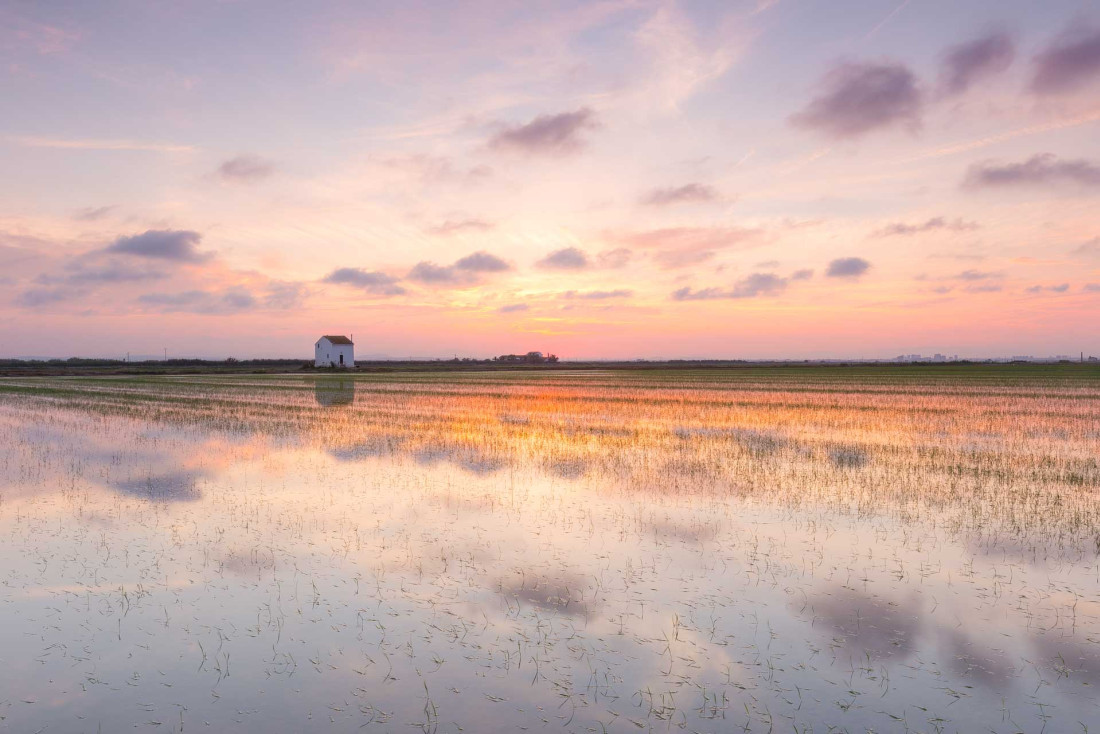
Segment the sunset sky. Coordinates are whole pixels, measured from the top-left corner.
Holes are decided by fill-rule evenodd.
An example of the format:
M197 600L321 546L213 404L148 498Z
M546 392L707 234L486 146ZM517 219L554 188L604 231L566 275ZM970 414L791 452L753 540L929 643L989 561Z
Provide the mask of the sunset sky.
M1093 0L844 0L361 2L0 1L0 356L114 356L309 357L320 333L355 334L357 356L477 357L537 349L572 358L775 358L886 357L918 351L978 356L1100 353L1100 10Z

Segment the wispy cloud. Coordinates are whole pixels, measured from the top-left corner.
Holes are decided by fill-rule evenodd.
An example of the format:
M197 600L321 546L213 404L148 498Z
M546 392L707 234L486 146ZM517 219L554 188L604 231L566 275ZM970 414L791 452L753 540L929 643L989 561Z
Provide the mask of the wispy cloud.
M399 279L380 271L367 271L360 268L345 267L334 270L325 277L322 282L331 284L351 286L375 295L390 296L403 295L406 291L399 283Z
M274 163L254 155L241 155L225 161L219 167L217 171L219 177L224 181L236 183L254 183L270 177L275 171Z
M130 151L163 152L169 153L184 152L189 152L197 150L196 146L155 142L120 139L68 139L32 136L10 135L4 138L12 143L25 147L88 150Z
M1055 155L1047 153L1036 155L1022 162L1016 163L1002 163L987 161L974 164L969 169L964 180L964 186L971 188L1053 184L1074 184L1082 186L1100 186L1100 166L1090 161L1082 159L1068 160L1059 159Z
M920 223L912 224L899 222L890 224L872 233L874 237L906 236L924 233L937 230L943 230L959 232L979 229L979 224L959 219L949 220L943 217L934 217Z
M549 115L541 115L525 124L505 127L490 138L489 145L490 149L544 155L559 155L575 153L585 147L584 132L598 127L595 114L591 109L583 108L575 111Z
M514 304L510 304L502 306L496 310L501 313L512 313L523 312L529 310L529 305L524 303L518 303Z
M629 289L616 289L614 290L604 290L580 291L572 290L561 293L558 298L568 300L603 300L623 298L628 298L633 295L633 291Z
M80 210L73 215L73 220L88 222L98 221L105 218L118 207L114 205L108 205L106 206L85 208Z
M1061 283L1063 284L1051 285L1035 285L1025 289L1026 292L1035 294L1036 293L1046 292L1057 293L1064 293L1068 291L1070 287L1068 283Z
M447 220L428 229L431 234L446 236L468 232L485 232L493 229L495 225L493 223L479 219L462 219L460 220Z
M715 201L719 198L717 191L711 186L698 183L691 183L680 186L668 187L654 189L641 196L641 203L648 206L665 206L684 203L703 203Z
M696 290L690 287L683 287L673 292L672 296L673 300L684 301L702 300L754 298L764 296L774 296L781 293L787 288L788 280L773 273L754 273L739 281L732 288L726 289L714 287Z

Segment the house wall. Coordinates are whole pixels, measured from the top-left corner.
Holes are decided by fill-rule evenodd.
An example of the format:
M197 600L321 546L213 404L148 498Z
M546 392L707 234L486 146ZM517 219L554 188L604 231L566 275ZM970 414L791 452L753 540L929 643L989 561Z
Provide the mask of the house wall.
M332 364L349 368L354 367L354 345L334 345L325 339L320 339L315 345L315 366L320 367L326 367ZM340 357L341 353L344 357L344 364L340 365Z

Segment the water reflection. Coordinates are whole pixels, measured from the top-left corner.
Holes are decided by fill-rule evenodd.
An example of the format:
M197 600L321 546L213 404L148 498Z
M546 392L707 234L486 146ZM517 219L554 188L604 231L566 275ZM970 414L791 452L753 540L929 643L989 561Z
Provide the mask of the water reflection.
M314 389L315 399L318 405L325 408L354 405L356 392L356 383L349 379L341 379L321 378L316 380Z
M396 385L385 379L219 381L88 384L81 403L55 391L0 399L0 553L4 603L0 605L0 726L14 731L170 729L306 731L511 731L546 727L570 731L866 731L1067 731L1100 725L1094 686L1100 684L1100 592L1095 555L1070 521L1088 526L1093 500L1055 471L1087 475L1088 438L1070 418L1055 446L1028 443L1008 425L999 432L1019 453L941 470L939 446L919 463L910 449L944 428L942 414L915 434L916 419L859 411L831 414L832 393L811 409L792 408L796 398L763 393L751 422L743 395L732 405L673 386L648 392L648 402L579 386L452 382ZM1006 473L1046 477L1027 485L1028 502L1057 532L1030 532L1036 517L1000 504Z

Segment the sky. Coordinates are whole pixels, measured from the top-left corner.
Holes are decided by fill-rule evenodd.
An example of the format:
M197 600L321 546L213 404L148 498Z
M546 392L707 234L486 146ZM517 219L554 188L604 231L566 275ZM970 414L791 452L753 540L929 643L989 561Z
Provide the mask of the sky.
M904 353L980 356L1100 353L1100 11L1092 0L657 0L404 2L236 0L179 2L0 0L0 356L309 357L320 334L354 334L358 357L477 357L541 349L568 359L679 358L888 358Z

